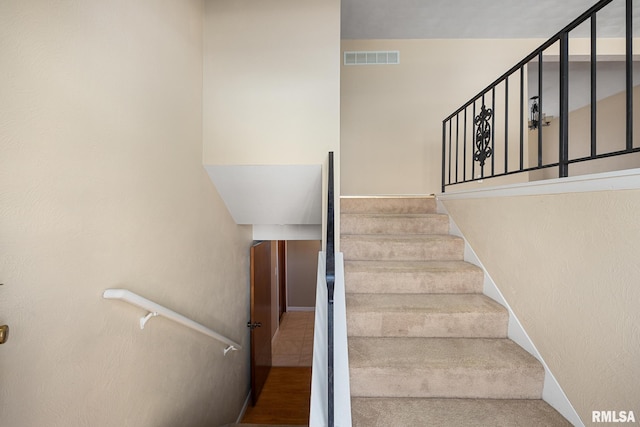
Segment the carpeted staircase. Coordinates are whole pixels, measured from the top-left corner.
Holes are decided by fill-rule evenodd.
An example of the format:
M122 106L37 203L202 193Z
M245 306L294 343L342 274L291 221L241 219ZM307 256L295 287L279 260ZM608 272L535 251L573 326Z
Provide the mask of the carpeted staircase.
M344 254L353 426L369 427L380 426L571 426L561 415L541 399L545 371L537 360L507 337L508 314L505 308L482 294L483 271L463 261L464 241L450 234L448 216L436 213L435 199L428 197L397 197L377 198L347 197L341 199L341 250Z

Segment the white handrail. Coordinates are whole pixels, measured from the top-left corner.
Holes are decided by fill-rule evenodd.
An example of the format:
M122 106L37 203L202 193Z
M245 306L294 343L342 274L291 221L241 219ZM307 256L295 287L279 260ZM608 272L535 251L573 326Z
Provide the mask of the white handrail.
M184 316L169 309L130 291L125 289L106 289L103 294L103 298L108 299L118 299L139 307L148 311L148 314L140 319L140 328L143 330L147 322L151 317L159 316L163 316L178 323L195 330L220 341L228 345L224 351L224 355L233 350L242 350L241 345L196 322Z

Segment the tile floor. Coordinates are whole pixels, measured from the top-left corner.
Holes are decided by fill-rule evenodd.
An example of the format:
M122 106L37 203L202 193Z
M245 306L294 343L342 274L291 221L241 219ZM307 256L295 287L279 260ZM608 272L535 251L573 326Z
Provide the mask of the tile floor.
M280 323L279 329L274 338L272 345L272 365L282 367L310 367L312 364L313 340L315 313L314 311L293 311L284 313Z

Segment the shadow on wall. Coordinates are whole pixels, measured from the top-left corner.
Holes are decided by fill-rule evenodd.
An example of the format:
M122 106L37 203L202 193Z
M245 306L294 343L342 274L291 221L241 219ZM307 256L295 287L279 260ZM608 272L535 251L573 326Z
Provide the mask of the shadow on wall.
M304 310L312 310L315 306L315 300L317 276L317 270L318 254L321 250L321 240L299 241L287 241L286 257L287 297L287 311Z
M626 142L626 92L621 92L601 100L597 104L597 125L596 129L597 153L600 154L624 150ZM570 159L590 156L590 118L591 106L587 105L569 113L569 153ZM618 156L569 165L569 176L574 176L636 168L640 166L640 156L636 154ZM543 164L558 162L559 126L558 118L553 118L548 126L542 128L543 136L542 142ZM528 134L530 167L537 161L538 139L538 130L530 130ZM559 173L556 167L530 172L529 177L530 181L557 178ZM633 123L640 123L640 86L635 86L633 92ZM640 135L634 131L634 147L638 147L640 143Z

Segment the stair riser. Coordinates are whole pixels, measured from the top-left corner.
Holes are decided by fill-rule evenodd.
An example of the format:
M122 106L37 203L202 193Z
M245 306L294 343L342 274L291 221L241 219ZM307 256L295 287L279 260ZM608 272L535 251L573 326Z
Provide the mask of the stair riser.
M340 201L341 213L370 213L413 214L436 213L436 203L434 198L353 198L343 197Z
M399 218L367 217L351 215L341 215L341 233L346 234L445 234L449 233L449 226L448 217L444 216L436 216L416 218Z
M391 272L350 272L347 267L345 274L345 280L346 292L351 293L407 293L411 294L426 293L481 293L483 286L483 275L482 271L446 272L395 273Z
M411 369L405 369L373 367L369 368L350 368L350 381L351 395L355 397L418 397L508 399L540 399L543 385L544 373L542 369L528 369L524 367L517 369L484 371L458 368L445 370L432 368L428 369L415 368Z
M341 249L344 254L344 260L372 260L409 261L436 260L441 261L462 260L464 251L463 241L459 239L453 239L437 241L426 240L422 241L372 241L352 239L351 240L341 239Z
M353 427L423 426L427 424L440 427L488 426L497 427L517 426L522 427L571 427L571 424L543 400L517 399L493 400L459 399L432 399L354 398L351 403L352 409Z
M375 337L435 337L454 338L458 337L477 338L505 338L507 334L508 315L504 313L477 313L433 314L427 315L420 313L409 314L405 313L350 313L347 306L347 328L349 336Z

